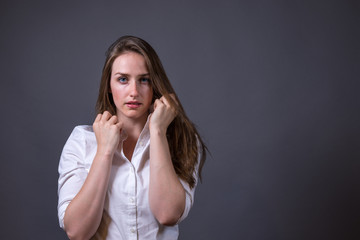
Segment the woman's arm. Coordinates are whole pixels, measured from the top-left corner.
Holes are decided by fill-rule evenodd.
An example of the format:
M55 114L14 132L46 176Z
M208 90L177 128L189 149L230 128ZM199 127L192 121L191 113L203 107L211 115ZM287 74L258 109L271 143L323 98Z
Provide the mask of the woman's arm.
M108 186L109 179L112 163L114 153L119 143L120 137L121 126L116 117L105 111L104 114L99 114L95 120L93 127L96 136L97 144L97 151L88 175L82 187L79 192L67 207L64 218L65 231L70 239L89 239L94 235L101 221L106 193Z
M163 96L161 99L157 99L154 104L154 111L151 117L150 122L150 178L149 195L150 207L157 220L164 225L173 225L177 223L183 213L185 206L185 191L177 176L172 163L168 142L166 136L166 129L176 116L176 112L169 104Z

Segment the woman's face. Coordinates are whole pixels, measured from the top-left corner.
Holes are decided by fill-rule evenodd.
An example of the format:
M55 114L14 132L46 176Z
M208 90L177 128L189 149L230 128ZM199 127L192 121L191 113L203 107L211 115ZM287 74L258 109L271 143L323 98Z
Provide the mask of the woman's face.
M110 88L116 108L116 112L119 119L123 119L126 118L136 120L146 120L152 100L153 92L150 82L148 69L143 56L134 52L125 52L116 58L113 62L110 83Z

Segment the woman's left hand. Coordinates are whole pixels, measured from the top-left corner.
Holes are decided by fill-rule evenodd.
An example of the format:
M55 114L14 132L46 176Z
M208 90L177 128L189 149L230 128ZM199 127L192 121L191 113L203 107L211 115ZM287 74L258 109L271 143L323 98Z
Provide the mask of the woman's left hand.
M149 126L150 130L150 164L149 197L149 203L151 211L159 223L163 225L167 225L171 226L177 223L185 209L186 197L185 191L174 168L172 161L169 145L166 134L167 128L177 115L177 106L171 106L169 101L173 100L175 104L178 104L174 95L170 95L171 99L166 100L164 96L154 101L154 110L150 118Z
M156 99L154 103L154 110L151 116L149 126L150 130L158 130L165 133L167 129L170 124L174 119L176 117L177 113L176 109L170 105L169 101L163 96L159 99ZM170 93L170 97L175 101L176 101L174 95Z

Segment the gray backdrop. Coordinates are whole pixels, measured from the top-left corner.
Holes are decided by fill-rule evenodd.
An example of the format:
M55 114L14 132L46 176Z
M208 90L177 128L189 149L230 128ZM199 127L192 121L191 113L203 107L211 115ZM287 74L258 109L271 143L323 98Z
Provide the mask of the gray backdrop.
M75 125L92 123L105 50L118 36L130 34L145 38L156 49L189 116L199 128L212 154L208 159L204 171L204 181L197 189L194 206L189 216L180 226L182 239L360 239L360 200L359 167L360 103L358 95L360 66L359 1L250 1L44 1L18 1L2 0L0 4L0 43L1 161L0 172L1 206L0 239L67 239L58 225L56 208L57 204L57 166L62 147Z

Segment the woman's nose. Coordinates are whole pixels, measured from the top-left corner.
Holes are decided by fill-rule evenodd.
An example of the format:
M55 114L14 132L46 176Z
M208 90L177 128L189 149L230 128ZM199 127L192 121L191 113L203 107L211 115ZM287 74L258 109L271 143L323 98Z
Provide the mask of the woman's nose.
M135 97L133 96L138 96L138 85L136 81L132 81L130 85L130 96Z

